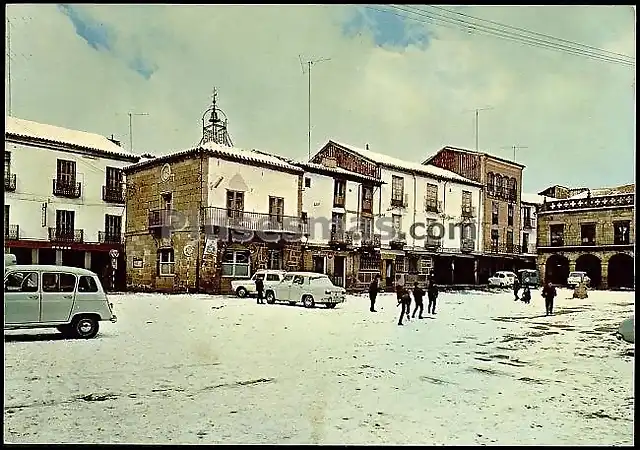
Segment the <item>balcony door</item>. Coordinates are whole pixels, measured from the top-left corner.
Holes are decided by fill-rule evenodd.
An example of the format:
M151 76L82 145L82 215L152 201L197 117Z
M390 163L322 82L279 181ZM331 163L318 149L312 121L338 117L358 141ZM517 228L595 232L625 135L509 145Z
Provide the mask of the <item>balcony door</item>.
M121 239L121 225L122 217L115 215L105 215L105 241L113 243L119 243Z
M118 192L122 188L123 178L122 170L117 168L111 167L106 167L106 183L107 189L111 191Z
M56 235L59 237L63 237L69 239L73 239L75 224L75 212L67 210L56 210Z
M68 187L75 187L76 173L76 161L62 160L58 159L57 162L57 181L61 186Z

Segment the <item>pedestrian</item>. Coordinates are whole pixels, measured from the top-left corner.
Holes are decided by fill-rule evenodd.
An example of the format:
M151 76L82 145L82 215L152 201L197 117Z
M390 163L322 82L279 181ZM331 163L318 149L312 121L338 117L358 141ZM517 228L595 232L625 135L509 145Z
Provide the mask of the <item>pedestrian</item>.
M380 289L380 275L376 274L373 280L370 284L368 289L370 301L370 312L376 312L375 307L376 298L378 293Z
M531 292L529 287L527 284L524 289L521 300L526 304L529 304L531 300Z
M257 304L264 304L264 296L263 298L264 286L263 277L259 275L256 279L257 302Z
M557 293L556 288L549 281L546 286L543 288L542 295L545 300L546 315L553 315L554 298L556 297Z
M397 283L396 287L396 291L398 302L398 306L401 306L401 312L399 318L398 325L403 325L402 320L406 314L407 320L410 320L410 305L411 301L409 292L401 285Z
M428 305L427 309L429 314L436 314L436 301L439 293L438 288L433 278L430 278L428 287L427 291L428 299Z
M418 319L423 319L423 313L424 307L423 302L423 298L425 294L424 290L419 287L417 282L415 282L413 291L413 295L415 304L415 307L411 318L415 318L417 312L419 311Z
M518 301L519 299L518 295L520 287L521 287L519 279L517 275L514 279L513 287L514 297L515 297L514 301Z

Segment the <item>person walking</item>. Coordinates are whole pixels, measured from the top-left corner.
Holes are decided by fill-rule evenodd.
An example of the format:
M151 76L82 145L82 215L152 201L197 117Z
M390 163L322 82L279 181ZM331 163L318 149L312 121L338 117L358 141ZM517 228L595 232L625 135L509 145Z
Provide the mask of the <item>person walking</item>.
M368 291L370 300L370 312L377 312L375 309L375 304L377 295L380 289L380 275L376 274L372 282L370 283Z
M428 299L428 303L427 312L430 314L436 314L436 301L439 293L438 288L433 278L429 278L429 285L427 291Z
M518 294L521 286L520 281L517 275L516 276L514 279L513 287L514 297L515 297L514 301L518 301L520 299L519 298Z
M545 300L546 315L553 315L554 298L556 297L557 293L556 288L549 281L546 286L543 288L542 295Z
M406 314L407 320L410 320L410 303L411 301L409 292L401 285L397 283L396 287L396 291L398 302L398 306L401 306L401 312L399 318L398 325L403 325L402 321Z
M423 311L424 309L423 298L425 295L425 291L419 287L417 282L415 282L413 291L413 295L415 304L414 310L411 318L415 318L417 312L419 311L418 319L423 319Z
M529 304L531 300L531 292L529 287L528 285L524 287L523 293L521 299L525 304Z
M263 277L262 276L256 278L257 301L257 304L264 304L264 296L263 298L264 286Z

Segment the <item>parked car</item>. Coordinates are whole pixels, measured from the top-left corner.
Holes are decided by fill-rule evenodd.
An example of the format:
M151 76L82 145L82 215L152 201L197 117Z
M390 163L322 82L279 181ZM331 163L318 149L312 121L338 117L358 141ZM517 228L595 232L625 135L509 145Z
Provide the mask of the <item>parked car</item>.
M66 336L87 339L95 337L99 330L99 321L117 322L117 318L113 313L113 305L109 303L98 276L89 270L72 267L49 265L13 265L5 269L4 286L4 329L37 328L56 328Z
M510 271L499 271L492 277L490 277L488 281L490 286L499 287L509 287L513 286L515 278L516 278L516 274Z
M538 271L533 269L522 269L518 271L518 277L522 286L524 287L527 286L531 288L536 288L540 286L540 281Z
M580 271L574 271L569 274L567 282L568 286L574 289L578 284L583 283L587 286L589 286L591 279L587 276L586 272Z
M257 294L256 287L256 282L257 278L262 277L264 285L265 293L268 286L272 286L278 284L284 277L287 271L277 270L257 270L250 279L233 280L231 283L232 288L238 297L243 298L248 296Z
M329 308L334 308L336 305L345 301L346 293L346 289L334 285L328 276L323 274L310 272L288 272L280 283L265 290L266 302L273 305L276 301L287 302L293 306L301 302L306 308L313 308L315 305L322 304Z
M5 272L9 267L17 264L17 260L15 255L9 253L4 255L4 260Z
M622 322L617 331L616 336L620 339L625 341L629 343L634 343L634 315Z

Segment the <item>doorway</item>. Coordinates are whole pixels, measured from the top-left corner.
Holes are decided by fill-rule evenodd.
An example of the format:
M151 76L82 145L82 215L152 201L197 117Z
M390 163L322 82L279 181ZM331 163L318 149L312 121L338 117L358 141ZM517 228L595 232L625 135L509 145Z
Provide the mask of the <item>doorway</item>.
M318 273L325 274L325 257L323 256L313 256L312 267L313 265L313 272Z
M345 256L334 256L333 273L333 282L336 286L345 287L345 281L344 277L345 273Z
M394 260L384 260L385 288L389 289L393 288L394 284L395 274L395 267Z

